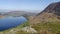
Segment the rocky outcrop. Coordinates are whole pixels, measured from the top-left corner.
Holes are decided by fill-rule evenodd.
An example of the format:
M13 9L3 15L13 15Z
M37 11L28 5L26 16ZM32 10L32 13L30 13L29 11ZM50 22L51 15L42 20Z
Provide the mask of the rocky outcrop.
M33 28L29 26L27 26L23 28L20 30L30 33L34 34L32 33L37 33L37 31Z

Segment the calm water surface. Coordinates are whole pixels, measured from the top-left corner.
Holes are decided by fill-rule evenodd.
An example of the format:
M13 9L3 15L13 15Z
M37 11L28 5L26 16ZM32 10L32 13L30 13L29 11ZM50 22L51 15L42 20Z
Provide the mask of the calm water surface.
M5 18L0 18L0 30L4 30L10 28L17 26L27 21L26 18L22 17L7 17Z

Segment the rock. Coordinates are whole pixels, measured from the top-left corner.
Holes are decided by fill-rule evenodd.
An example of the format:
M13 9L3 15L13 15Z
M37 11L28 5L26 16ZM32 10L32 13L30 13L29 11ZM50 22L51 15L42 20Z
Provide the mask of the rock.
M24 27L20 30L30 33L37 33L37 31L33 28L29 26L25 26L27 27Z

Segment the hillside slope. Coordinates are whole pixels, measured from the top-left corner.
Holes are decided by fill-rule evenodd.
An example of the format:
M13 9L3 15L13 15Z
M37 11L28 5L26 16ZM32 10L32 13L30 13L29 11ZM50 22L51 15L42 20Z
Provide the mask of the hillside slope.
M36 24L34 23L46 22L55 20L55 19L59 20L60 18L60 2L55 2L57 3L53 3L49 5L46 9L41 12L42 13L37 14L37 16L33 17L30 21L31 23ZM51 20L52 18L53 20ZM31 22L31 21L32 21L33 22Z
M46 10L44 10L40 13L35 16L31 16L30 19L30 21L29 21L31 25L31 27L32 27L36 30L37 30L39 34L60 34L60 2L55 2L57 3L52 3L46 8L44 9Z

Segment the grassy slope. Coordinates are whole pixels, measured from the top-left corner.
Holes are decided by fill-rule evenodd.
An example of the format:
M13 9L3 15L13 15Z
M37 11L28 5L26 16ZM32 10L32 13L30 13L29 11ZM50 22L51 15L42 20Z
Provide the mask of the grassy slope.
M49 33L54 34L59 33L60 34L60 20L56 19L51 19L51 17L48 21L48 22L39 23L35 25L32 25L33 29L34 28L39 32L42 32L40 31L45 32L46 31L47 34L49 34L47 32L51 32ZM40 33L40 34L41 34L42 33Z

